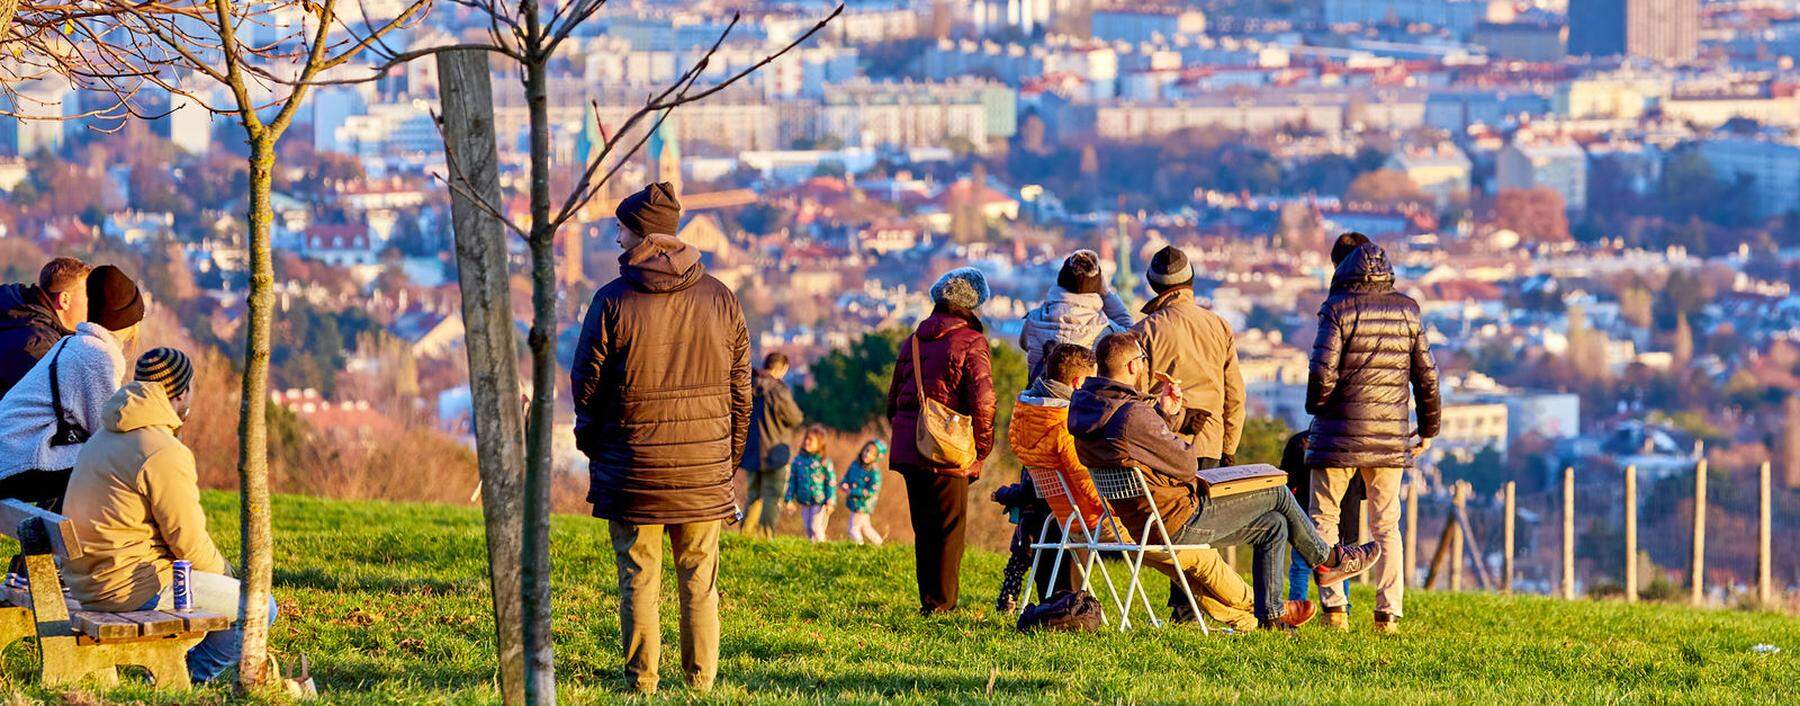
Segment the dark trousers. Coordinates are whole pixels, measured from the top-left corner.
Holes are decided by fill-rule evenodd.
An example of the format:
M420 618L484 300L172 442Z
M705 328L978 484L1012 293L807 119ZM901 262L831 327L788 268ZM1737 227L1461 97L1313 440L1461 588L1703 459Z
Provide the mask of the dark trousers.
M0 480L0 499L18 499L58 514L62 513L64 496L72 473L72 468L55 471L30 470L21 472ZM23 555L14 555L10 561L8 571L23 575L25 571Z
M969 479L936 474L927 469L908 469L902 473L908 493L909 512L915 536L914 541L917 581L922 612L931 613L945 612L955 608L959 594L959 572L964 550Z
M0 480L0 499L18 499L60 514L62 509L64 497L73 469L63 469L50 471L34 470L24 471Z
M1295 554L1315 567L1329 558L1331 549L1318 534L1310 519L1286 487L1275 487L1219 498L1203 498L1193 517L1181 528L1174 532L1174 542L1180 544L1209 544L1217 548L1249 543L1254 549L1253 582L1256 616L1263 620L1273 620L1286 612L1282 597L1287 568L1286 549L1291 546Z
M1046 505L1045 512L1026 512L1015 530L1009 549L1009 560L1004 570L1000 596L1001 603L1010 598L1018 599L1022 589L1024 576L1033 568L1034 558L1036 562L1033 582L1037 592L1037 600L1044 600L1057 591L1073 589L1074 551L1063 552L1062 561L1056 562L1057 551L1045 550L1040 559L1030 545L1039 541L1039 530L1044 527L1044 518L1048 513ZM1060 542L1063 535L1061 527L1053 519L1042 539L1044 543ZM1056 575L1056 583L1052 586L1050 579L1053 571ZM1033 599L1027 595L1024 600L1028 602Z

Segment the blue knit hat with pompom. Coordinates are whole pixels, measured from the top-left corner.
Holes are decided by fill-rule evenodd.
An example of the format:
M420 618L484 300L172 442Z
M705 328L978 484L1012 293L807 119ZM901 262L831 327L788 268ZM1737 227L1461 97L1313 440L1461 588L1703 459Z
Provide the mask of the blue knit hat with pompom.
M985 275L980 270L970 267L961 267L944 273L931 288L930 294L933 301L968 310L975 310L988 300L991 294Z

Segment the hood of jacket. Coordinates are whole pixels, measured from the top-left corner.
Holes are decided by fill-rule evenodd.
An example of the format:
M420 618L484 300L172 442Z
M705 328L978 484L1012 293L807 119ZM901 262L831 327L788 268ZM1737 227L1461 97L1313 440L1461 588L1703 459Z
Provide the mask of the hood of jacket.
M1065 408L1069 406L1074 391L1071 386L1044 376L1041 376L1020 393L1017 399L1020 404L1031 406Z
M649 293L666 293L684 290L694 285L705 273L705 267L700 261L700 252L672 235L652 234L620 256L621 275L635 288Z
M61 322L45 300L38 286L20 283L0 285L0 327L18 323L33 323L49 327L66 335L71 333Z
M164 427L173 431L183 424L161 384L133 381L122 387L102 408L102 419L107 429L122 433L152 427Z
M1090 377L1081 390L1089 394L1075 395L1071 402L1068 426L1070 432L1077 437L1092 437L1102 434L1105 426L1111 422L1117 410L1124 405L1133 402L1154 403L1154 399L1140 392L1129 384L1097 376Z
M1149 300L1140 310L1144 315L1152 315L1185 299L1192 303L1194 296L1191 285L1183 285L1163 292Z
M919 324L916 335L923 340L936 341L944 338L959 330L971 329L979 333L985 333L985 329L980 320L972 315L967 315L939 306L932 314Z
M1329 290L1334 293L1342 292L1358 294L1379 293L1394 291L1395 275L1383 249L1377 245L1370 243L1359 246L1335 270Z
M1028 312L1025 318L1027 326L1038 326L1068 331L1088 331L1108 324L1104 311L1105 302L1101 294L1074 293L1053 285L1046 295L1045 302L1039 307Z

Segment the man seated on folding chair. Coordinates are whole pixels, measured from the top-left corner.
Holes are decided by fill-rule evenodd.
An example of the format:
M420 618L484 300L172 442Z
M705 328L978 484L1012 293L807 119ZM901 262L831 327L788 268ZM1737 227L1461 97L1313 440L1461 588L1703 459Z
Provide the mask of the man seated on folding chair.
M1079 530L1086 529L1101 543L1129 537L1127 532L1115 522L1099 526L1106 507L1087 470L1078 457L1067 423L1071 396L1097 370L1093 352L1084 346L1064 343L1054 345L1044 358L1042 376L1018 397L1008 435L1012 450L1031 473L1055 473L1067 494L1045 497L1058 523L1069 523L1072 514L1080 513L1079 521L1071 524L1071 543L1088 540ZM1222 561L1216 550L1184 550L1177 555L1202 611L1217 622L1240 631L1252 629L1258 624L1251 610L1253 603L1250 587ZM1175 568L1165 555L1146 554L1145 564L1173 578ZM1077 554L1075 562L1064 562L1060 575L1080 571L1087 557ZM1049 560L1035 570L1046 575L1053 570ZM1080 583L1079 573L1070 579Z
M1166 384L1151 388L1148 358L1132 333L1117 333L1101 338L1096 347L1098 375L1089 379L1072 396L1069 425L1080 461L1090 469L1135 467L1143 469L1150 496L1174 544L1208 544L1213 546L1254 545L1254 610L1261 628L1291 631L1311 617L1310 604L1291 615L1282 597L1287 564L1283 546L1288 546L1316 568L1316 578L1323 586L1363 573L1379 555L1377 544L1328 546L1288 490L1282 486L1215 499L1203 497L1195 481L1196 468L1192 451L1172 430L1169 417L1181 411L1181 397ZM1112 508L1130 527L1145 526L1152 509L1142 501L1112 502Z

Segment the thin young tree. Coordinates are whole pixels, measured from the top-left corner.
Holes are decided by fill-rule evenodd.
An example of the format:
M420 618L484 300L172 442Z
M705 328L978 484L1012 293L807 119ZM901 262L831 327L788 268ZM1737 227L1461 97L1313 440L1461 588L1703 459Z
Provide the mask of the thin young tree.
M392 51L371 75L338 81L368 80L412 60L450 49L483 49L511 60L522 84L528 117L528 215L523 224L511 218L501 204L481 194L464 176L451 172L444 181L456 195L469 200L525 240L530 256L532 323L528 336L532 390L527 416L523 511L521 590L525 668L524 701L534 704L555 704L554 660L551 633L549 534L553 417L558 368L553 354L558 323L555 235L584 210L675 109L719 93L809 40L844 10L841 5L786 45L774 49L758 62L702 85L712 58L740 23L738 14L690 67L659 92L653 92L613 130L601 125L603 141L593 150L572 187L559 198L552 193L552 126L550 118L550 67L568 38L607 4L607 0L579 0L546 6L537 0L448 0L476 11L488 21L488 42ZM452 153L446 163L454 165L459 161Z
M242 537L242 593L238 619L244 634L238 685L248 692L275 681L268 667L268 610L273 564L266 421L274 277L271 248L271 198L277 147L319 78L360 57L387 34L415 23L427 10L430 0L414 0L383 20L354 22L339 16L339 0L276 0L242 3L231 0L87 0L88 15L70 18L66 31L89 39L76 52L74 76L82 86L111 92L125 106L137 105L145 94L179 96L218 115L227 116L242 128L248 150L246 238L249 272L239 427L240 530ZM246 33L274 34L259 41L246 38Z

